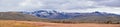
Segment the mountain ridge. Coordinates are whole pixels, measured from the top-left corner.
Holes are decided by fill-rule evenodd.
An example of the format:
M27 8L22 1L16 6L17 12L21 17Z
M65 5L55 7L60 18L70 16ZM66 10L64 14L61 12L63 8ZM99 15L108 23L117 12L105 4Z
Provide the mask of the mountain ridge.
M120 15L115 14L111 13L101 12L97 11L88 13L72 13L60 12L53 10L55 11L50 11L50 12L43 10L38 10L40 11L28 12L23 12L21 13L33 15L38 17L41 18L45 18L51 22L64 23L84 23L82 22L87 23L116 23L114 24L118 23L116 24L120 23Z
M33 15L38 17L49 18L66 18L77 17L77 16L80 17L78 16L82 15L86 16L84 15L88 16L88 15L92 16L93 15L98 16L102 15L100 16L109 15L113 15L120 16L120 15L115 14L111 13L101 12L98 11L86 13L69 13L56 11L55 10L51 11L41 10L37 10L39 11L29 12L23 12L24 14L28 14Z
M38 21L47 22L60 23L106 23L119 24L120 22L120 15L108 13L104 13L103 11L103 13L96 11L97 12L87 13L70 13L60 12L54 11L48 12L44 10L45 11L41 11L29 12L0 12L0 20L16 20L29 21Z

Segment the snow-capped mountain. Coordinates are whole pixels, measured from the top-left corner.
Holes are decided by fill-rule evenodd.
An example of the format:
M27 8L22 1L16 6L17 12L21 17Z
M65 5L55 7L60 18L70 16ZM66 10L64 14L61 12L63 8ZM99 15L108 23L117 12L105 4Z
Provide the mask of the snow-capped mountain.
M97 12L99 11L88 13L69 13L56 11L54 10L50 11L42 10L37 10L39 11L29 12L23 12L24 14L28 14L33 15L39 17L45 18L56 19L62 19L75 18L79 17L80 18L91 16L98 16L102 17L107 16L118 16L120 15L110 13L102 12Z
M70 13L66 13L53 10L52 11L40 10L39 11L29 12L23 12L24 14L28 14L40 17L47 18L58 18L56 19L68 18L72 16L67 15Z

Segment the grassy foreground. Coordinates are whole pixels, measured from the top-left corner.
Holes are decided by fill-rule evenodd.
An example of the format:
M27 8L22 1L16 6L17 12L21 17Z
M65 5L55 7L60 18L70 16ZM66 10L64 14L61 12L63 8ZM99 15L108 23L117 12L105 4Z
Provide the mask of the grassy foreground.
M39 27L41 26L37 26L31 23L26 21L27 22L23 21L19 21L7 20L0 20L0 27Z
M120 24L94 24L88 23L76 24L70 24L58 23L54 23L42 22L38 22L26 21L21 21L9 20L0 20L0 27L120 27Z

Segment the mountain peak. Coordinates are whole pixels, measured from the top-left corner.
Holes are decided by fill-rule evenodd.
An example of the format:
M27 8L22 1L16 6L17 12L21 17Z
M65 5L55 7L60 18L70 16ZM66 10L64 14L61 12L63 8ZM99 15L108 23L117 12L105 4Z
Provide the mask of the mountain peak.
M94 11L96 12L92 12L95 13L102 13L98 11Z

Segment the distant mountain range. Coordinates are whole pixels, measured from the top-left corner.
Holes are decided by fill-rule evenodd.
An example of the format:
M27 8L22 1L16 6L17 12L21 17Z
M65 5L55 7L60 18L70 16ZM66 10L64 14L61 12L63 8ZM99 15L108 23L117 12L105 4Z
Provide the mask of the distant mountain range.
M90 16L120 16L120 15L114 14L112 13L100 12L97 11L89 13L73 13L61 12L53 10L51 11L41 10L37 10L39 11L29 12L23 12L21 13L33 15L41 18L45 18L56 19L65 19L72 18L81 17L79 18Z
M79 22L79 23L84 22L94 22L107 23L120 23L120 15L114 14L112 13L100 12L97 11L89 13L73 13L61 12L53 10L53 11L39 10L38 11L30 12L23 12L21 13L33 15L38 17L41 18L45 18L51 20L55 20L52 22L62 22L60 21L64 22L65 21L66 22L67 20L67 24L69 22L76 22L74 23Z
M61 12L53 10L52 11L42 10L37 10L39 11L29 12L25 12L27 11L21 12L0 12L0 20L18 20L31 21L38 21L49 22L62 23L118 23L116 24L120 23L120 15L115 14L111 13L101 12L95 11L97 12L85 13L73 13Z

